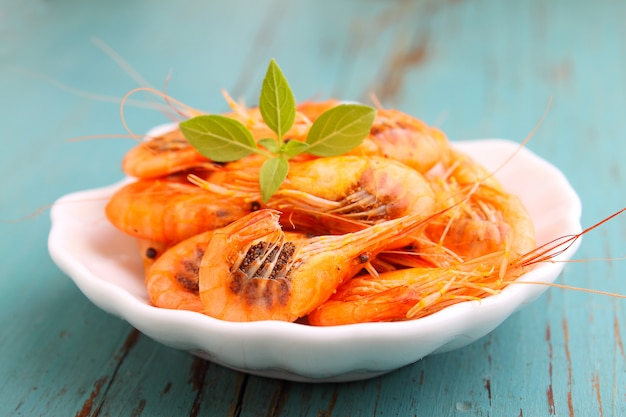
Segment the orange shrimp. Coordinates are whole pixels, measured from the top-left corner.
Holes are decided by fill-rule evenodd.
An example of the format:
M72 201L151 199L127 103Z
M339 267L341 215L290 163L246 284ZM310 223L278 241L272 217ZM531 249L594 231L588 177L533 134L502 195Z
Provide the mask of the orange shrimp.
M392 109L379 109L377 113L369 135L362 144L348 153L355 155L376 155L400 161L422 173L426 172L440 162L446 159L449 146L447 138L443 132L405 113Z
M322 326L385 321L395 321L419 318L433 313L453 304L469 300L477 300L496 293L503 288L503 279L515 279L524 272L524 268L514 263L509 264L505 278L498 275L500 264L507 259L504 250L477 259L447 267L430 268L426 267L409 268L380 273L376 276L362 275L354 278L341 287L324 303L308 315L308 324Z
M160 177L194 168L214 169L218 166L202 155L189 143L178 128L173 128L171 131L141 143L130 149L123 158L122 169L125 174L136 178L149 179Z
M493 174L480 164L467 155L451 148L447 153L446 158L441 162L445 171L438 179L437 173L429 173L429 181L434 181L442 179L448 184L459 185L470 185L479 184L488 186L498 191L502 191L503 187Z
M156 307L172 309L181 309L202 312L203 306L198 294L198 268L206 246L212 235L212 230L196 235L175 245L162 254L153 264L146 275L146 286L150 302Z
M469 157L451 149L444 174L439 176L426 175L437 197L438 206L444 207L456 203L455 209L447 212L430 223L426 231L427 237L457 255L458 259L470 259L503 249L507 245L511 245L510 250L519 255L534 248L534 228L531 219L519 198L505 191L502 186L489 171ZM468 189L472 189L468 196Z
M200 312L204 310L199 294L199 274L200 262L215 231L207 231L186 239L167 249L159 250L159 245L155 246L153 242L143 241L142 245L145 249L144 257L152 261L152 255L157 256L146 271L146 286L151 304L160 308L177 309L182 309ZM296 233L288 233L287 235L291 241L296 242L304 236Z
M471 259L509 247L510 252L518 255L532 249L535 244L533 223L525 208L518 197L504 191L500 192L488 186L479 186L466 202L431 222L426 229L426 236L434 242L437 242L456 254L462 259Z
M130 149L125 155L122 162L122 169L124 173L132 177L143 179L154 179L189 170L220 171L225 164L214 162L198 152L186 139L178 127L171 131L141 143ZM270 130L264 123L258 123L250 127L256 140L272 135ZM302 128L287 132L295 135L296 133L302 135Z
M279 224L279 212L265 208L252 213L215 232L202 259L199 274L199 288L205 314L228 321L282 320L293 321L309 313L329 298L340 284L351 278L368 264L380 251L404 245L409 235L425 228L427 216L417 214L383 222L360 231L343 235L310 237L295 242L285 235Z
M362 275L354 278L343 285L324 303L308 315L307 322L313 325L336 325L382 321L396 321L420 318L434 313L456 303L471 300L480 300L488 296L498 294L508 285L516 284L552 285L539 282L520 282L514 281L538 263L549 261L566 250L580 237L595 228L624 212L625 208L578 233L559 238L521 254L515 254L507 249L496 251L480 257L446 267L438 268L417 267L381 273L376 276L370 275ZM528 241L518 247L530 245Z
M251 205L242 205L240 200L235 200L212 194L193 185L165 179L138 180L121 187L111 198L105 208L106 216L113 225L128 235L143 239L170 244L178 242L196 234L224 226L248 213L255 208Z
M378 157L359 157L353 155L311 159L313 160L291 163L287 178L281 187L267 203L265 207L288 212L303 210L315 213L319 212L332 214L367 224L401 217L413 213L430 213L435 204L435 195L426 179L417 171L397 161ZM261 201L258 180L258 170L253 170L232 172L230 184L219 185L194 177L189 178L192 182L210 191L253 201Z
M273 206L279 209L285 204L293 205L296 200L308 204L313 208L369 223L396 218L415 212L429 213L434 205L434 194L428 183L420 173L397 161L375 157L337 156L292 165L284 188L278 191ZM309 203L306 193L314 197ZM321 203L320 199L328 201Z
M450 265L431 268L425 267L406 268L374 275L366 275L355 278L341 287L329 300L308 317L309 323L316 325L329 325L371 321L387 321L417 318L457 302L469 299L479 299L502 288L502 281L515 279L525 272L527 264L519 261L521 255L532 251L536 244L532 219L518 198L503 191L496 190L488 186L478 185L466 197L437 218L433 218L426 227L426 237L435 234L442 246L458 255L458 261ZM459 222L456 218L448 219L461 211L465 214Z
M312 122L313 122L324 112L328 110L341 104L342 103L338 100L331 99L326 101L306 101L301 103L297 105L297 111L307 118Z
M425 172L442 159L448 149L447 139L441 131L427 125L421 121L399 111L379 109L369 135L360 146L349 153L356 155L376 155L400 161L416 169L420 172ZM126 154L122 163L122 169L127 175L139 178L155 178L193 168L213 169L217 166L190 145L176 126L169 132L137 145ZM321 102L305 102L298 105L293 126L284 136L289 139L304 141L313 121L323 112L339 104L338 100L329 100ZM256 140L269 137L275 137L275 133L265 124L258 107L248 108L244 105L236 102L224 91L226 100L233 111L225 115L241 122L249 129ZM189 114L199 114L195 111Z
M219 169L221 164L213 162L199 152L189 143L180 130L178 126L174 126L170 131L141 143L130 149L124 157L122 163L122 171L130 176L143 179L156 178L191 169L199 169L212 170ZM269 137L275 137L275 133L266 125L258 107L248 108L236 102L224 91L225 97L233 112L225 115L244 124L256 140ZM307 113L297 110L294 123L290 130L285 134L285 138L304 141L312 122L310 118L316 118L320 113L334 105L333 100L326 103L307 103L298 107ZM190 115L198 115L196 111Z

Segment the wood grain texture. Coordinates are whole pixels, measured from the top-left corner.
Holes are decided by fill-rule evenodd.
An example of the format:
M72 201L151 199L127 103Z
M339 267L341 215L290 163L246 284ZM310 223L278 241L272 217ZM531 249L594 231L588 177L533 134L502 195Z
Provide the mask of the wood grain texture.
M459 351L433 356L377 379L343 384L298 384L244 375L157 344L122 321L95 308L54 265L47 254L46 241L50 223L45 208L64 193L108 184L122 177L119 160L134 143L125 139L67 140L89 135L125 133L119 119L119 98L140 83L99 45L107 45L151 84L160 89L168 79L168 93L192 106L216 112L227 109L220 93L221 87L255 105L267 61L274 56L287 76L298 100L334 97L368 102L372 93L387 107L397 107L444 129L452 140L499 136L521 142L539 120L551 99L549 114L527 147L561 168L581 197L585 226L595 222L625 206L626 172L626 48L626 3L608 0L499 2L495 1L302 1L218 2L180 1L88 2L27 0L19 2L1 0L0 5L0 117L2 129L0 222L0 415L153 416L157 415L290 416L626 416L626 307L625 300L554 288L482 339ZM626 261L606 259L626 256L626 220L623 216L585 237L577 258L590 261L568 265L558 282L569 285L626 294ZM133 130L140 132L169 119L153 108L150 96L137 95L125 113Z

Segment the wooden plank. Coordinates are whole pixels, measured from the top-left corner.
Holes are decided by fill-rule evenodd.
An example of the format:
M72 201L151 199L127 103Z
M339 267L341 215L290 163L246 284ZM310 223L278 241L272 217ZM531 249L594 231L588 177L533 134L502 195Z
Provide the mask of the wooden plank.
M0 411L6 415L44 415L50 410L77 410L82 407L90 408L90 404L101 394L101 388L110 378L116 365L115 355L122 353L118 348L124 341L124 323L95 309L67 284L62 291L51 289L40 294L48 294L45 299L36 296L30 297L22 304L23 308L13 310L12 314L3 314L3 334L1 356L3 360L2 369L4 376L0 390L3 400L0 405Z
M142 335L138 335L137 345L123 362L117 371L115 379L111 383L97 413L103 415L203 415L205 406L212 412L221 415L226 415L237 406L237 392L241 375L196 358L188 353L161 346Z

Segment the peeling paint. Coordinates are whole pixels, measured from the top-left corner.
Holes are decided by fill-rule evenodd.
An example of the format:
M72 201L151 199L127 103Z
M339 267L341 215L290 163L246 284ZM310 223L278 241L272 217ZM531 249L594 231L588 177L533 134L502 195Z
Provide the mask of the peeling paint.
M208 366L208 362L200 358L195 357L191 367L189 380L188 382L192 384L193 389L197 391L201 389L203 384L204 379L207 371Z
M600 379L598 373L596 372L593 377L592 379L592 383L594 390L596 394L596 398L598 403L598 413L599 411L598 417L602 417L603 415L602 399L601 398Z
M146 404L146 400L145 399L141 399L138 403L137 407L135 408L130 416L133 417L137 417L141 415L144 409Z
M95 399L99 394L101 390L108 378L106 376L97 380L94 384L94 388L91 392L89 397L83 404L81 410L76 413L76 417L86 417L90 415L93 407L93 403Z
M417 66L424 63L427 57L428 38L423 36L418 43L407 50L403 49L398 49L394 50L389 60L390 64L381 78L380 87L378 93L380 101L387 101L394 97L401 91L404 84L405 76L409 68ZM402 42L398 42L397 45L403 45Z
M555 415L555 407L553 391L553 348L551 340L551 329L549 324L546 326L545 339L548 345L549 371L549 384L546 393L548 404L548 411L550 415Z
M167 383L163 391L162 392L163 397L164 395L168 394L171 389L172 385L173 385L171 381Z
M571 356L569 348L569 334L567 318L562 320L562 325L564 336L564 345L567 364L567 401L569 413L570 417L574 417L574 410L572 392L572 369Z
M491 382L489 378L486 378L484 381L484 386L487 392L489 403L491 407L492 399L491 386Z
M622 357L625 357L625 354L623 342L621 337L620 328L620 323L618 318L616 314L614 317L614 332L615 338L617 345Z

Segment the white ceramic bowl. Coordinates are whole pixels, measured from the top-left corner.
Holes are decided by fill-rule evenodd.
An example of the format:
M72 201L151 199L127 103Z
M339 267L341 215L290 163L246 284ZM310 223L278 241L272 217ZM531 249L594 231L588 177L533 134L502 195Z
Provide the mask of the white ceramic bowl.
M317 327L274 321L243 323L226 322L193 312L161 309L150 306L144 284L142 266L135 240L114 229L105 218L103 209L108 198L123 182L108 187L70 194L58 200L52 209L52 226L49 238L49 251L56 264L71 277L82 292L99 308L125 319L133 326L156 341L175 348L187 350L194 354L230 368L253 374L290 380L319 382L356 380L373 377L415 362L428 355L456 349L471 343L489 333L514 312L532 301L547 289L545 285L510 285L499 294L480 301L464 302L419 320L388 323L370 323L329 327ZM495 175L508 190L520 196L535 222L538 245L561 236L580 232L581 205L578 196L560 171L528 150L524 148ZM503 140L494 139L454 143L455 147L472 156L492 171L517 150L518 144ZM561 271L565 263L544 263L519 279L530 281L553 282ZM570 259L578 247L578 242L556 259Z

